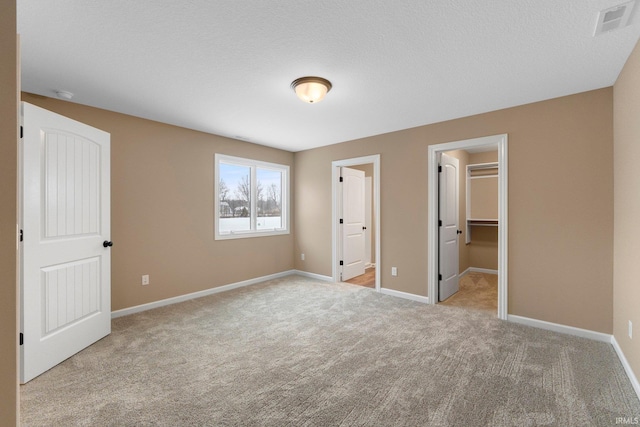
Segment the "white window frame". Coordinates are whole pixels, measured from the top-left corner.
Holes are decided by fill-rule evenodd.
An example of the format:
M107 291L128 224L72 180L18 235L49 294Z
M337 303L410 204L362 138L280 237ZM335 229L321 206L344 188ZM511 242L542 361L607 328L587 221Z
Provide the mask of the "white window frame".
M215 156L214 211L215 225L215 240L220 240L257 237L290 234L289 216L290 208L289 190L290 174L290 166L272 163L256 160L232 156L216 153ZM250 178L251 184L250 220L251 230L243 231L232 231L228 233L220 233L219 227L220 215L219 185L220 179L219 172L220 170L220 163L232 164L251 168ZM281 172L283 176L281 194L281 202L282 228L277 229L257 230L257 199L256 195L257 185L257 168L269 169Z

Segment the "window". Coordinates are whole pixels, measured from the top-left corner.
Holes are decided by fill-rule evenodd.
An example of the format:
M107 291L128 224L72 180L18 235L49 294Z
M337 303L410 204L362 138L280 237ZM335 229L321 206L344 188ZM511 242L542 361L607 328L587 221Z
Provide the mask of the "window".
M289 234L289 223L288 219L289 207L289 166L217 154L215 154L215 240L252 237L270 235Z

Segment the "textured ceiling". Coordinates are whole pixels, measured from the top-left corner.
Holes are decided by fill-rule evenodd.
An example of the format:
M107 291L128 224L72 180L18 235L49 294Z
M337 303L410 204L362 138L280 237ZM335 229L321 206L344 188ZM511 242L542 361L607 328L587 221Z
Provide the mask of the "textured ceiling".
M56 89L73 92L75 102L261 144L297 151L609 86L613 84L640 35L638 16L625 28L593 38L598 12L624 0L386 0L317 1L303 0L258 1L238 0L91 0L18 0L18 29L21 36L22 90L51 97ZM319 75L332 81L333 89L321 103L309 105L298 100L289 85L294 79L307 75Z

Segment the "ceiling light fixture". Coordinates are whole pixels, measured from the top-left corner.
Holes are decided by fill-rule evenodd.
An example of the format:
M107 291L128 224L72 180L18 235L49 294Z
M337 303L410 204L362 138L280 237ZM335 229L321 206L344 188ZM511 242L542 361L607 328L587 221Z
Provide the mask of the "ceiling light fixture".
M308 103L315 103L320 102L331 89L333 84L324 78L308 76L299 78L293 81L291 85L292 88L301 100Z

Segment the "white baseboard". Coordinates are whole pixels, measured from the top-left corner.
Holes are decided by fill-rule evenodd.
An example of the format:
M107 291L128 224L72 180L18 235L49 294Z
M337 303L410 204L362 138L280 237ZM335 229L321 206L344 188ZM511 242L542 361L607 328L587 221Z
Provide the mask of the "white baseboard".
M282 272L256 278L204 290L161 300L132 307L114 311L110 314L112 319L156 308L181 302L206 296L230 290L255 284L274 279L288 276L294 274L303 274L295 270L290 270Z
M611 335L574 327L554 323L530 318L514 315L508 315L507 318L508 321L534 327L581 337L603 342L610 343L611 341Z
M461 276L470 272L476 272L489 274L493 274L497 275L498 274L498 270L482 268L472 267L470 267L466 270L465 270Z
M429 304L429 298L427 297L417 295L400 291L395 290L386 288L380 288L380 293L387 295L401 298L415 301L427 304Z
M618 356L623 367L639 399L640 399L640 384L637 377L633 371L617 341L613 335L611 335L611 343Z
M318 274L303 271L297 270L292 270L291 274L295 274L310 278L312 278L320 280L329 282L333 282L333 278L330 276L326 276Z

